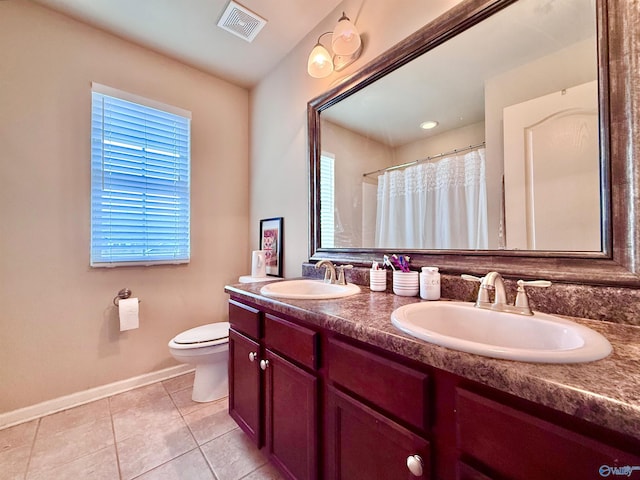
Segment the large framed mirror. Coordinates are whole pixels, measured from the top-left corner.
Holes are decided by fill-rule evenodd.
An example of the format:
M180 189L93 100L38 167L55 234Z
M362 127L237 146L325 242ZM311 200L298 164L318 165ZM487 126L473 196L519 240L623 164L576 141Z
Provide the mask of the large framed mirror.
M310 258L366 265L388 253L409 253L416 265L433 264L450 273L484 273L495 269L504 274L574 283L640 286L638 242L640 107L639 39L640 15L630 2L591 0L466 0L366 65L362 70L308 103L310 175Z

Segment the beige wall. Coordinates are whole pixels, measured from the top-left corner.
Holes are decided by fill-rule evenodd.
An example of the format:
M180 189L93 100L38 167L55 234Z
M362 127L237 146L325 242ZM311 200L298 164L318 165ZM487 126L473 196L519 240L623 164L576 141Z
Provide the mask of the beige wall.
M381 169L394 163L393 158L393 149L387 146L330 122L322 121L322 150L335 155L335 216L336 224L335 247L344 248L361 248L363 244L363 195L362 184L365 180L364 173ZM376 176L366 178L370 183L376 180ZM372 229L375 233L375 217Z
M4 390L0 398L0 413L175 365L166 344L175 333L196 325L226 319L226 298L223 287L249 271L248 253L258 246L259 219L284 216L285 276L298 276L308 256L308 170L306 115L307 102L455 4L458 0L388 2L383 0L345 1L317 26L250 94L245 90L26 1L0 1L0 279L0 381ZM192 260L190 265L96 269L89 268L89 147L90 83L94 81L192 111ZM307 56L319 34L332 28L344 9L360 27L365 44L362 58L349 68L320 81L306 75ZM140 329L120 333L112 297L125 286L140 298Z
M0 386L0 413L174 365L166 344L179 331L207 322L227 320L224 286L248 271L248 199L249 93L245 90L81 24L27 1L0 1ZM89 268L90 212L90 84L94 81L192 111L192 257L190 265L96 269ZM119 333L116 311L111 302L118 289L129 287L140 300L140 329ZM274 144L289 144L291 138L272 138ZM300 118L287 114L288 122L299 123ZM296 198L305 198L302 184ZM303 100L294 105L302 111Z
M363 67L366 63L456 4L459 0L433 0L428 2L416 0L393 2L386 0L351 1L345 0L334 12L326 17L251 93L251 199L250 222L251 244L258 246L259 219L277 216L284 216L284 276L292 277L301 275L301 264L308 259L308 167L306 103L335 83ZM343 10L360 29L365 45L362 57L355 63L341 72L336 72L324 79L313 79L306 74L307 58L319 35L332 29Z

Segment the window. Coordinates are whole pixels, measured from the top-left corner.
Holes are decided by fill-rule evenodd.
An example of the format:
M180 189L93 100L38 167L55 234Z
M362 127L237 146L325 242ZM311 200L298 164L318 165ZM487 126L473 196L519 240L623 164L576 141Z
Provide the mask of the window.
M188 263L190 254L190 112L185 111L94 83L92 87L91 172L91 266L146 265L164 263Z
M335 245L335 181L334 167L335 159L334 155L323 152L320 159L320 246L323 248L333 248Z

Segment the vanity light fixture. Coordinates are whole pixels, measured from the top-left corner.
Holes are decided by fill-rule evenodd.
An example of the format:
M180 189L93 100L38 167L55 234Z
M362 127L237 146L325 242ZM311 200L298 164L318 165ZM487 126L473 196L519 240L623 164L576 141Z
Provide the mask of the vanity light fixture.
M426 121L420 124L420 128L424 129L425 130L429 130L434 128L438 126L440 124L436 121L430 120L428 121Z
M333 32L326 32L320 35L316 44L309 55L308 62L308 74L315 78L323 78L328 76L334 71L340 71L352 63L360 57L362 50L362 40L355 26L343 12ZM321 38L327 35L332 36L330 49L321 44Z

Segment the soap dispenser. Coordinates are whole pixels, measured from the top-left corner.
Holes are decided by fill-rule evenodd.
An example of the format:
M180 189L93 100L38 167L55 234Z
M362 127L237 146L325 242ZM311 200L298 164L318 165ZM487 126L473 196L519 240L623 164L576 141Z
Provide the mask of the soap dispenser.
M427 300L439 300L441 295L440 278L440 274L437 267L423 267L420 276L420 298Z

